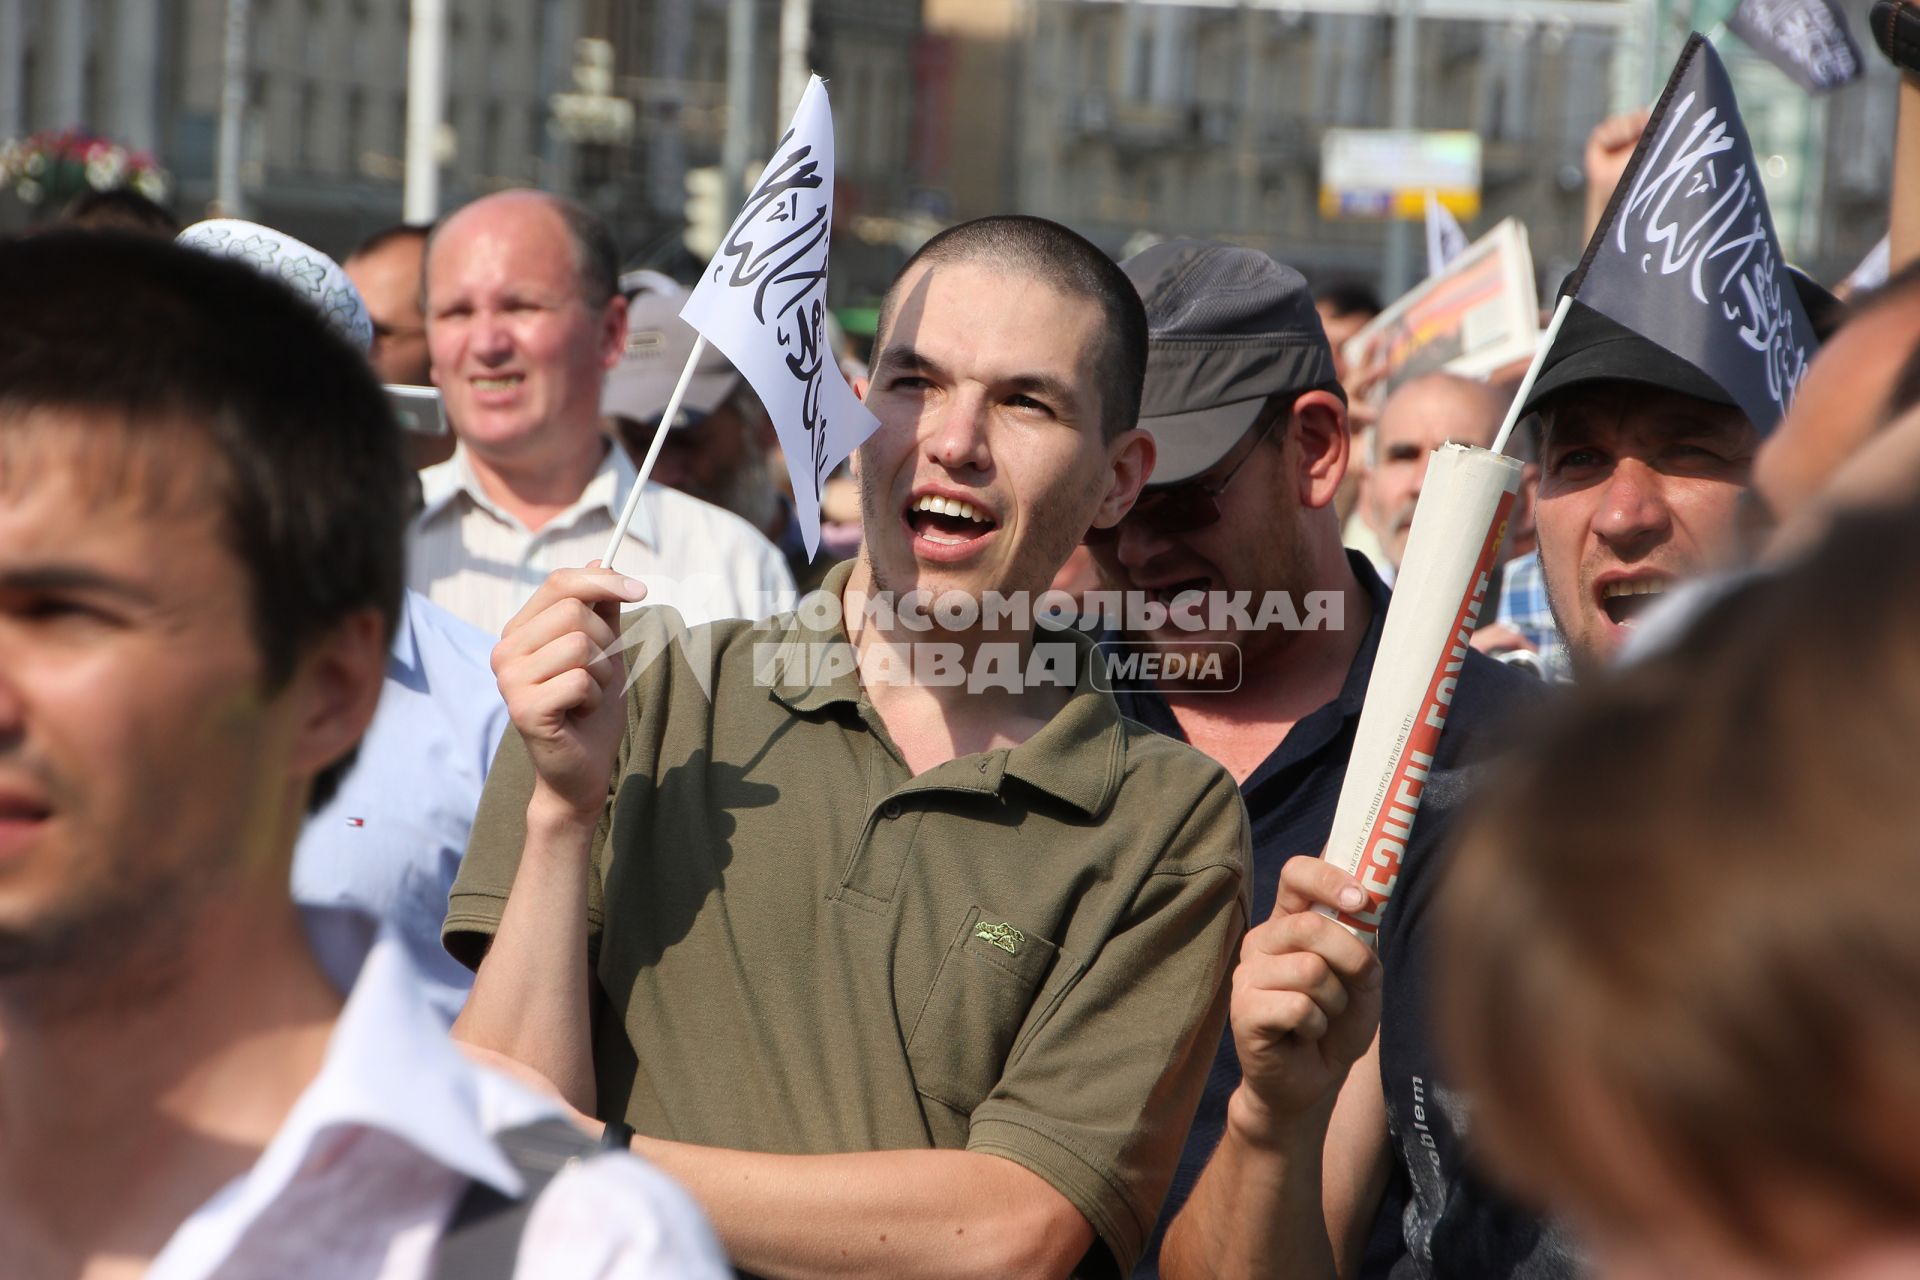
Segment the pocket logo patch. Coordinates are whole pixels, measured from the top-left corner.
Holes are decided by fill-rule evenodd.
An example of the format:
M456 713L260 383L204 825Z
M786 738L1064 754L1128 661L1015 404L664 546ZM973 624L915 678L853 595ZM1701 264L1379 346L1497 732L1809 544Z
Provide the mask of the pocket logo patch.
M1019 946L1026 941L1025 935L1020 930L1008 923L991 923L983 921L977 925L973 936L986 942L1010 954L1017 954Z

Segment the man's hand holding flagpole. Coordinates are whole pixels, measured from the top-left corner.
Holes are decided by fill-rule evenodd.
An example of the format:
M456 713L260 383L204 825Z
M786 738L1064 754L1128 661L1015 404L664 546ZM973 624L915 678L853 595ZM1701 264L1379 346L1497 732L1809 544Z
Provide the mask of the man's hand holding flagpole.
M1687 360L1715 380L1763 431L1782 416L1817 344L1785 264L1730 82L1711 45L1696 33L1688 42L1539 345L1491 450L1444 444L1432 457L1385 623L1324 857L1359 879L1370 901L1354 913L1316 907L1360 936L1375 939L1400 870L1473 631L1486 604L1494 561L1520 481L1521 464L1504 451L1575 300Z
M792 479L795 510L809 554L818 551L820 493L827 477L878 425L847 384L829 347L825 305L834 190L834 136L824 82L813 76L776 151L680 314L699 334L619 517L602 564L611 568L700 358L709 343L722 351L757 393L774 424Z

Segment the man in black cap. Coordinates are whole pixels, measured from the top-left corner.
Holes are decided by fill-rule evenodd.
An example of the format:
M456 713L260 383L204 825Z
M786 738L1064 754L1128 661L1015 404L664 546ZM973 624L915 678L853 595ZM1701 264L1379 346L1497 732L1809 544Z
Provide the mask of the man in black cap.
M1526 403L1526 412L1538 415L1541 475L1536 517L1540 566L1549 602L1576 675L1588 674L1610 662L1640 616L1678 583L1731 564L1741 550L1745 496L1762 434L1719 385L1682 358L1576 302Z
M1256 251L1210 243L1178 242L1156 246L1122 265L1144 298L1151 336L1141 424L1154 438L1158 459L1145 494L1116 529L1089 535L1105 574L1124 591L1128 639L1162 651L1229 654L1218 681L1118 682L1115 690L1124 714L1214 756L1237 780L1253 826L1253 924L1260 925L1274 906L1284 863L1324 848L1387 611L1388 591L1364 557L1343 548L1333 498L1347 469L1350 438L1332 356L1304 278ZM1485 737L1489 721L1530 679L1474 652L1468 658L1407 859L1424 856L1460 790L1454 771ZM1233 1146L1243 1061L1232 1030L1222 1038L1144 1273L1151 1275L1159 1244L1216 1149ZM1347 1143L1329 1178L1355 1187L1354 1228L1365 1233L1389 1170L1388 1125L1373 1051L1351 1077L1372 1087L1353 1089L1363 1141Z
M1435 775L1428 788L1375 955L1315 908L1337 906L1357 886L1335 867L1307 858L1288 862L1270 918L1250 932L1235 979L1232 1026L1244 1081L1228 1100L1224 1135L1187 1207L1167 1233L1160 1265L1169 1278L1364 1274L1496 1277L1572 1274L1575 1264L1565 1234L1493 1192L1474 1172L1466 1102L1450 1085L1430 1041L1428 902L1446 872L1439 841L1461 780ZM1525 407L1539 416L1543 473L1537 517L1541 567L1578 670L1590 671L1612 657L1646 600L1731 558L1738 548L1748 474L1760 433L1719 387L1676 356L1575 303ZM1460 751L1457 699L1442 750ZM1807 307L1818 329L1827 312L1815 295Z

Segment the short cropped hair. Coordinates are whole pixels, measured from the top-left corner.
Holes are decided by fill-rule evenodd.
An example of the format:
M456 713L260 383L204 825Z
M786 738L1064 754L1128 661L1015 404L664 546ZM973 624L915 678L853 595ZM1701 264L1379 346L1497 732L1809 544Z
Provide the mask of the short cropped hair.
M1920 737L1920 509L1847 518L1801 563L1722 599L1672 650L1582 690L1524 745L1524 759L1482 787L1442 889L1437 1026L1473 1107L1476 1137L1516 1187L1550 1188L1605 1227L1645 1231L1646 1190L1615 1162L1596 1158L1594 1137L1651 1158L1693 1209L1732 1235L1780 1256L1779 1196L1848 1205L1887 1225L1920 1221L1920 1170L1909 1149L1920 1119L1920 866L1910 810L1912 743Z
M882 301L876 325L875 350L881 351L899 303L900 283L915 266L983 262L1001 271L1029 274L1062 293L1094 302L1102 316L1100 347L1094 365L1100 382L1101 426L1107 440L1137 426L1147 358L1148 329L1144 306L1135 287L1114 260L1087 240L1059 223L1027 215L996 215L959 224L934 235L908 260Z
M347 262L375 253L393 244L408 240L418 241L424 249L433 229L431 224L398 223L380 229L361 240L342 261Z
M282 689L312 642L358 610L377 609L390 639L402 609L410 475L403 457L399 427L363 355L332 329L318 311L283 285L239 263L129 233L59 230L0 245L0 447L38 410L67 411L77 425L53 429L122 434L106 445L122 454L147 449L164 456L182 431L202 437L216 464L206 482L220 504L225 543L246 572L253 632L268 692ZM315 778L312 805L323 804L350 763L349 756Z

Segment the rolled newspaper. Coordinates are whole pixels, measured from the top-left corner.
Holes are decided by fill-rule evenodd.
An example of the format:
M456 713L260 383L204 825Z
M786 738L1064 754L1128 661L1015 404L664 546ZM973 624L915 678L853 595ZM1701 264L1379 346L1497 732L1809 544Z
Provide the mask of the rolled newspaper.
M1472 635L1486 602L1494 559L1503 539L1521 481L1522 462L1485 449L1448 443L1432 454L1387 615L1324 857L1356 877L1370 897L1366 908L1351 913L1315 908L1372 942L1398 876Z

